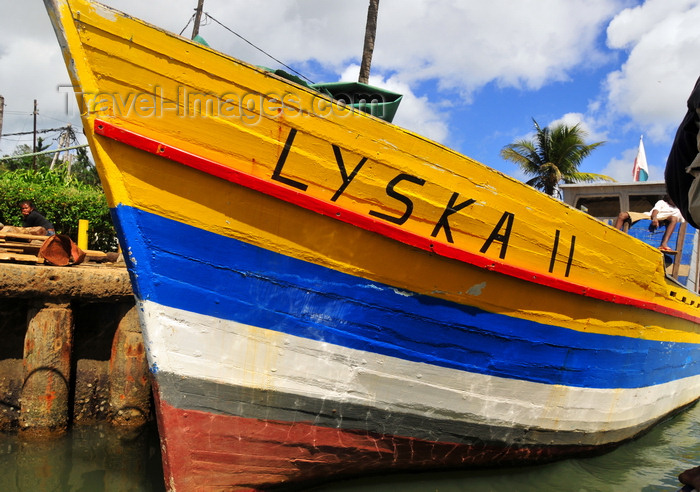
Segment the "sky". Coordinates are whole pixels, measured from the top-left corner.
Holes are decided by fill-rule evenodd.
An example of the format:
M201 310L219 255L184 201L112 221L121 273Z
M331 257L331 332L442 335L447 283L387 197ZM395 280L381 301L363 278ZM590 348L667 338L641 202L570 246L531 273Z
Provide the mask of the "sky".
M631 182L633 164L642 137L649 168L649 181L663 181L664 165L676 130L686 110L686 101L700 73L700 0L381 0L370 83L405 95L393 123L441 143L506 174L527 180L516 165L499 157L503 147L518 140L532 138L534 120L542 127L560 123L579 124L586 133L586 143L605 142L583 161L580 171L607 175L621 182ZM254 64L297 71L313 82L355 81L359 72L368 4L367 0L204 0L205 18L199 32L212 48ZM37 130L49 130L71 124L82 133L74 96L66 90L69 78L42 1L36 0L0 0L0 93L5 99L0 155L12 154L19 144L32 144L32 135L7 135L34 130L34 99L38 103ZM103 0L105 4L185 37L191 37L193 15L198 0ZM57 146L58 131L40 134L53 147Z

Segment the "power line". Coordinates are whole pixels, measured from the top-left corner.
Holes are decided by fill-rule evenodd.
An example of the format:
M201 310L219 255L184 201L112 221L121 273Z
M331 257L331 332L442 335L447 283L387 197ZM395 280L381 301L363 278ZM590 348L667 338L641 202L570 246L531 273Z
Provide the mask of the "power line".
M252 43L231 29L229 28L213 17L207 12L205 12L206 17L212 20L231 33L238 37L245 42L278 63L305 79L310 83L313 84L314 82L302 74L291 67L287 65L262 49Z
M193 14L190 18L185 26L181 31L179 34L182 36L184 32L190 24L194 19L195 18L195 14Z
M36 132L33 131L30 131L26 132L22 132L12 133L2 134L1 137L12 136L28 135L33 134ZM62 128L57 128L41 130L37 130L36 133L50 133L50 132L63 131L67 128L65 127L60 127Z
M0 161L16 159L27 157L32 157L60 152L82 148L88 147L88 144L83 144L74 146L61 148L29 153L21 155L8 156L0 157Z

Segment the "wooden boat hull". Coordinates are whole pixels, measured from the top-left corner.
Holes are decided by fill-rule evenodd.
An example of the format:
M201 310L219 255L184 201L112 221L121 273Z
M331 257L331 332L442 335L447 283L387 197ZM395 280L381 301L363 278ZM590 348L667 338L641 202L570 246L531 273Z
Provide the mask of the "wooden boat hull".
M138 285L150 362L157 381L159 419L172 475L182 474L193 485L218 474L254 485L325 479L330 476L374 471L537 462L600 450L635 436L695 396L694 345L577 332L438 301L351 276L214 235L174 222L117 209L120 227L139 230L148 238L144 243L128 242L131 254L142 264L136 271L153 279L156 286ZM497 274L457 267L453 275L482 284ZM197 277L177 278L191 257L198 257ZM235 257L238 279L232 279L226 265ZM503 284L501 293L515 296L519 287ZM604 312L592 299L582 310ZM311 244L320 238L306 237Z
M338 106L317 93L86 0L45 0L77 90L83 119L132 276L156 395L166 483L171 490L221 490L299 485L360 473L538 462L606 449L637 435L700 397L698 313L700 299L664 276L662 253L543 194L446 148L370 116Z

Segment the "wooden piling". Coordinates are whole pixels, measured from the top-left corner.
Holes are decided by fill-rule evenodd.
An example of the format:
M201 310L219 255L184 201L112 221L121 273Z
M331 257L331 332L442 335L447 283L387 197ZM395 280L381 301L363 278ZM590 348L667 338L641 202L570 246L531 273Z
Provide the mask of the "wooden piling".
M28 324L24 347L24 382L21 393L20 430L43 434L63 433L67 428L69 421L69 402L71 373L71 352L73 337L73 316L69 303L37 301L31 306L28 313Z

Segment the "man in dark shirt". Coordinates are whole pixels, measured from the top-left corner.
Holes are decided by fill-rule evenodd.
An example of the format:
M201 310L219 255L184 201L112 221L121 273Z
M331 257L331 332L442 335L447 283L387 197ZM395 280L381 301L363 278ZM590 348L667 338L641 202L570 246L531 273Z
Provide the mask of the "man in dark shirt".
M700 159L699 152L700 142L699 138L700 120L700 77L687 101L687 111L678 129L668 157L665 172L665 179L668 193L685 219L696 229L700 223L700 178Z
M55 233L54 225L38 212L32 202L28 200L20 201L20 210L23 217L23 227L43 227L46 231L48 235L54 235Z

